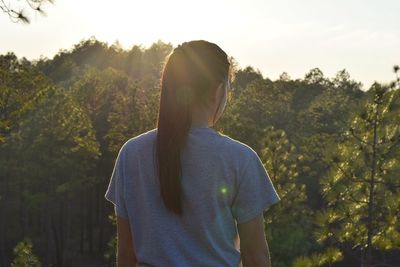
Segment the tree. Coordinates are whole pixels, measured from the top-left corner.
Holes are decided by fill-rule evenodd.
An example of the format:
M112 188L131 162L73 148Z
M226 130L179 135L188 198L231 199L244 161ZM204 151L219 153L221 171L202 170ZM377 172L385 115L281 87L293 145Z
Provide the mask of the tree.
M282 72L279 76L279 80L287 82L291 80L291 78L287 72Z
M159 100L161 67L172 46L159 41L148 48L135 45L129 50L124 50L116 42L112 45L98 41L93 37L76 45L70 50L62 50L53 58L32 62L11 53L0 55L0 266L10 266L13 258L11 244L16 244L28 235L35 245L35 252L45 266L90 266L111 265L114 260L116 245L114 209L104 198L118 148L128 139L155 126ZM236 78L231 87L241 84L240 95L229 90L226 110L215 126L232 137L248 144L259 154L282 199L279 205L273 206L265 216L265 232L271 243L271 254L274 267L287 266L305 267L320 266L357 266L357 260L361 259L361 247L368 243L368 205L352 204L349 192L363 202L367 198L371 177L372 147L358 140L373 143L374 108L369 113L369 122L363 118L368 103L374 103L375 89L365 92L359 90L359 83L353 81L344 69L332 79L323 77L322 72L314 70L304 79L293 80L283 75L276 82L265 78L251 67L239 71L234 59L230 58ZM383 267L399 262L400 251L397 247L399 223L397 191L399 161L397 137L399 116L398 94L400 90L399 67L395 66L396 80L384 91L377 124L376 164L374 180L371 241L374 262ZM351 175L342 174L340 168L347 173L354 172L367 181L353 182ZM358 139L349 131L350 125ZM356 241L358 236L363 238L364 242Z
M362 84L353 80L350 78L350 74L344 69L339 71L338 71L335 77L333 78L332 82L336 90L340 90L346 92L355 96L359 96L362 93L361 88Z
M39 259L33 254L32 249L32 242L29 238L25 238L24 240L18 243L14 249L15 258L13 262L11 263L11 267L40 267L41 265Z
M11 209L13 201L12 200L13 192L9 186L13 178L10 173L10 162L13 158L11 155L11 150L4 145L9 141L11 133L17 131L19 127L19 122L28 114L36 108L38 102L42 100L45 96L45 89L49 84L49 80L43 75L25 58L19 59L12 53L8 53L4 55L0 55L0 219L0 257L0 265L5 266L9 264L6 246L6 238L8 226L7 221L7 211Z
M328 81L324 76L322 71L318 68L313 68L315 69L311 69L307 74L306 72L304 79L306 83L313 84L326 84Z
M284 129L288 122L291 112L290 108L291 96L290 92L281 89L280 85L264 79L255 79L246 87L237 99L233 98L232 102L227 104L226 112L217 123L223 130L234 138L245 142L259 152L261 148L261 139L264 134L263 132L265 128L272 125L280 129Z
M396 76L396 80L391 84L391 87L395 89L400 89L400 74L399 76L400 69L399 65L394 65L393 70Z
M294 145L290 143L284 131L271 126L264 129L265 135L262 142L264 146L261 152L261 158L269 175L275 186L278 194L281 199L280 205L273 206L265 216L265 226L267 237L271 242L271 253L276 260L273 265L277 267L289 266L295 258L303 254L307 253L310 248L311 243L308 237L308 233L311 228L311 219L312 212L307 205L307 197L304 184L298 181L298 176L297 165L301 158L296 151Z
M250 66L245 67L247 68L241 69L237 69L238 64L233 60L232 59L234 74L234 78L231 86L233 94L236 99L246 87L252 82L256 80L264 80L263 76L259 70L254 70L254 68Z
M341 87L337 88L333 87L328 87L313 99L309 106L304 110L299 113L299 118L300 120L299 127L302 131L302 137L306 136L323 133L333 134L341 132L344 128L347 122L347 118L352 112L353 105L361 98Z
M5 55L0 55L0 136L0 144L5 142L11 131L15 130L18 121L35 106L35 100L39 98L39 91L50 84L49 80L43 75L25 58L19 59L12 53L8 53Z
M17 22L30 23L30 17L25 14L24 9L19 6L17 7L15 2L20 2L18 1L12 1L15 3L11 4L10 3L6 4L4 0L0 0L0 9L9 16L10 20L14 22ZM47 3L53 3L53 0L25 0L25 7L27 7L35 12L37 12L41 14L42 15L46 15L46 14L42 7L44 5Z
M117 238L117 234L115 233L108 242L107 245L107 250L104 255L105 258L111 262L113 267L116 266L117 245L118 240ZM111 223L115 228L117 223L116 221L117 219L115 213L112 214L108 216L108 218Z
M337 253L321 253L320 257L325 258L331 255L331 260L339 260L342 252L357 259L360 265L369 267L379 263L386 264L373 257L374 249L378 249L383 252L388 250L400 248L400 233L398 228L400 213L400 185L398 178L400 171L400 131L398 122L400 121L400 90L392 90L388 87L375 83L367 93L367 97L361 104L360 109L353 118L349 130L344 133L342 141L338 144L337 152L332 155L332 167L329 174L321 179L322 193L326 202L326 208L316 213L315 223L318 227L314 236L320 244L324 243L338 247Z
M42 89L44 96L32 111L24 117L19 123L18 131L12 132L9 140L5 145L6 149L12 151L8 167L9 175L14 178L9 182L9 186L14 189L16 202L12 204L15 209L19 211L19 232L24 236L27 231L34 232L33 229L44 229L43 237L46 245L46 256L44 262L47 267L51 263L54 254L57 266L63 266L66 251L69 245L69 234L73 228L71 212L73 203L78 204L80 199L76 194L83 195L84 189L94 184L94 165L99 156L99 147L91 124L88 116L67 90L62 88L52 87ZM44 221L32 220L32 217L42 217Z

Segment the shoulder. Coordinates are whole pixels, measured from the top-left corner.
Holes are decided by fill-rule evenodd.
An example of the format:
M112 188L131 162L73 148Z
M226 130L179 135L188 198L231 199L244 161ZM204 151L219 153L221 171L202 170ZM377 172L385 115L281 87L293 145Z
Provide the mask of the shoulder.
M139 150L143 147L147 147L152 144L156 136L156 128L149 130L142 133L136 136L130 138L122 145L121 150L122 152L131 154L131 153Z
M235 139L227 135L221 134L220 133L221 138L223 138L225 145L225 146L233 152L235 152L243 155L247 155L256 154L255 150L251 147L245 143Z
M227 135L221 134L220 135L223 144L222 145L223 149L228 153L229 153L229 156L236 158L238 161L244 164L250 160L253 160L259 157L256 151L251 147L245 143L235 139Z

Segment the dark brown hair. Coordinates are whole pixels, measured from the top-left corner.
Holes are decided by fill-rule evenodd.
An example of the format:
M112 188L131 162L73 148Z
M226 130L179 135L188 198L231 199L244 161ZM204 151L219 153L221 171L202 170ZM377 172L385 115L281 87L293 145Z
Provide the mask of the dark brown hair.
M192 107L196 105L199 106L210 106L212 98L218 86L222 82L227 82L230 70L230 64L226 53L218 45L202 40L197 40L184 43L175 48L168 58L163 70L161 82L161 92L159 109L157 123L157 139L156 143L157 165L160 184L160 194L167 209L179 215L183 214L182 203L182 199L181 176L182 172L181 165L181 152L185 145L188 133L192 123Z

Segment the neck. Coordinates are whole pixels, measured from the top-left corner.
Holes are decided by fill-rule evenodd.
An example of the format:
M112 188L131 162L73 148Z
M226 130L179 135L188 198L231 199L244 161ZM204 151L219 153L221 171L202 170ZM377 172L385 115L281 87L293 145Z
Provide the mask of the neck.
M200 110L196 108L193 108L192 115L192 122L191 127L209 127L209 120L210 114L204 110Z

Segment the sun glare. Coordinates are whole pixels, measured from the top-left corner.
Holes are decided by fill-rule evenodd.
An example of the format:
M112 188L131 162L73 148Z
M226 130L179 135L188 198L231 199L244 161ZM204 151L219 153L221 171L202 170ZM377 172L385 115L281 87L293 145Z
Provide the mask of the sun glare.
M101 40L105 40L110 43L118 40L124 48L128 48L133 44L140 44L148 46L160 39L165 42L170 42L175 45L184 41L192 39L207 39L218 38L214 31L211 32L210 29L222 24L220 20L229 22L223 13L217 12L215 6L220 4L208 1L191 3L188 11L188 2L174 0L172 1L119 1L112 10L108 5L100 5L96 12L92 14L92 22L97 30L95 37ZM94 3L86 3L88 10ZM212 10L209 6L213 6Z

